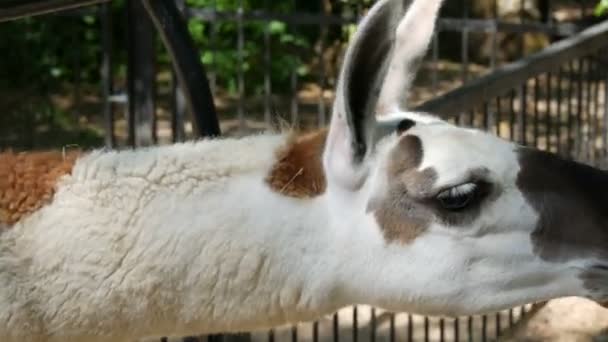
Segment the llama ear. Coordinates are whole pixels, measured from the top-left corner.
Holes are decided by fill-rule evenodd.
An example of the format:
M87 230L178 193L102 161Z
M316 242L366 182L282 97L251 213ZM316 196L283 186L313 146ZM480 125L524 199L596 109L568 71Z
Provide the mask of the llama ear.
M403 112L406 108L406 102L410 87L421 62L433 38L437 17L443 0L421 0L413 2L396 28L393 49L388 64L386 76L383 82L376 108L376 115L380 118L388 114Z
M432 36L436 14L426 18L418 16L427 14L429 8L438 8L441 0L415 0L410 6L411 0L380 0L370 10L361 22L347 50L338 82L329 133L324 154L324 164L327 176L333 183L350 190L356 190L363 184L368 172L366 157L372 152L377 111L381 108L381 114L388 113L388 109L399 108L405 98L415 70L410 70L425 52ZM428 37L415 37L419 34L428 35ZM410 39L414 42L410 49Z

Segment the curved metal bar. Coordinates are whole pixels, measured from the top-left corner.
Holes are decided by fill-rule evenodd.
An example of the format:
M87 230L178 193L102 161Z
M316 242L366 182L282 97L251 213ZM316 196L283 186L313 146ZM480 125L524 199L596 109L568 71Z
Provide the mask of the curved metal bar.
M197 130L201 136L220 136L220 129L215 107L209 84L204 67L200 61L198 52L188 31L186 22L180 13L174 1L142 0L168 51L172 58L172 62L185 97L194 118Z
M111 0L9 0L0 2L0 22L9 21L25 17L45 14L77 8L96 4L109 1Z

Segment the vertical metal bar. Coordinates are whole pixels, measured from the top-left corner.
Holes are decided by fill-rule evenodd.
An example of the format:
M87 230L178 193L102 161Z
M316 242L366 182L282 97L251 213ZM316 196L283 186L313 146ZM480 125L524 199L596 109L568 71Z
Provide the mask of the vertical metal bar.
M312 332L313 342L318 342L319 340L319 323L318 321L314 321L312 327L313 331Z
M493 23L491 33L491 37L492 49L490 59L490 67L493 71L496 67L497 62L498 40L498 0L493 0Z
M509 93L509 133L510 131L509 139L512 141L517 141L516 137L515 136L515 126L516 122L515 107L515 99L516 97L515 90L512 89Z
M111 98L113 91L113 80L112 76L113 62L112 58L113 54L112 27L112 19L111 6L107 3L102 3L100 7L101 39L102 47L102 56L100 73L102 98L105 133L105 146L111 148L115 146L114 118L113 105Z
M128 1L129 29L129 52L128 75L129 103L129 144L136 146L147 146L156 143L155 99L156 95L155 31L152 23L147 14L146 9L141 1Z
M460 334L460 323L459 318L455 318L454 321L454 340L455 342L459 342Z
M557 154L563 154L564 150L562 144L562 100L563 96L562 91L562 87L563 71L561 65L557 71L556 80L557 85L556 104L556 122L555 133L557 141L556 140Z
M573 141L574 139L572 129L573 121L573 85L574 65L574 61L570 60L568 64L568 68L567 87L568 91L567 96L568 96L567 107L567 121L566 125L567 137L567 153L566 155L570 158L574 157L574 150Z
M434 33L432 44L432 71L431 78L432 82L431 87L433 96L437 96L438 86L438 70L439 48L439 26Z
M467 322L467 327L468 341L470 342L474 341L473 335L474 337L473 328L473 316L469 316Z
M299 118L298 83L298 76L296 70L297 68L294 67L291 72L290 82L291 84L291 99L290 108L291 118L291 122L290 122L293 127L299 127ZM293 11L296 9L296 0L292 0ZM294 34L297 34L297 27L294 27Z
M533 112L533 140L534 147L538 148L539 146L539 102L540 82L539 77L535 77L534 80L533 99L534 103Z
M187 110L187 105L185 97L180 85L178 76L174 67L172 70L172 105L171 116L172 138L172 142L180 142L184 141L186 137L184 123ZM183 17L185 10L185 0L174 0L178 9Z
M466 26L464 26L461 31L461 48L462 70L462 83L464 84L468 81L469 63L468 47L469 33L469 28ZM463 20L467 21L469 14L469 1L465 0L462 0L462 7L463 11L462 16Z
M551 151L551 139L552 131L551 127L552 123L551 115L552 109L551 111L552 99L552 73L548 72L546 75L547 78L546 83L546 111L545 115L546 137L547 144L546 149L547 151Z
M497 312L496 314L495 321L495 335L497 339L500 335L501 331L501 312Z
M317 55L319 59L319 74L318 85L319 89L318 106L318 127L323 127L326 123L326 108L324 99L325 79L326 79L325 62L323 54L324 54L324 46L327 33L327 28L322 19L319 26L319 31L320 35ZM325 8L325 0L319 0L321 9L324 16L328 14L328 12L331 9Z
M357 342L358 340L358 308L359 307L355 306L353 308L353 327L352 325L353 333L353 342Z
M271 73L271 54L270 47L271 43L270 30L270 22L265 22L264 31L264 122L268 127L271 123L271 109L270 111L271 102L270 104L272 94ZM264 9L268 11L268 0L264 0Z
M429 342L429 336L430 324L428 316L425 316L424 319L424 342Z
M180 87L178 80L178 77L175 72L172 72L172 107L171 114L172 136L172 142L180 142L184 141L186 137L184 124L187 110L187 105L185 97L183 92Z
M333 339L334 342L339 342L339 318L338 313L335 313L333 316Z
M269 333L268 334L268 342L275 342L275 334L274 329L270 329Z
M496 114L492 116L494 116L495 125L494 126L495 134L502 137L501 130L501 103L501 99L500 97L496 97Z
M209 73L209 84L212 94L216 94L217 84L217 72L216 74L217 66L217 44L218 26L221 24L216 22L214 19L209 22L210 28L210 44L209 48L211 51L211 69ZM211 4L214 14L217 12L217 0L212 0Z
M389 331L389 340L392 342L396 342L396 338L395 321L395 314L391 312L389 324L390 322Z
M593 145L594 155L597 161L600 157L601 159L601 154L599 154L597 140L601 135L600 114L601 110L600 105L600 99L601 95L600 91L601 83L600 85L601 77L597 77L601 74L602 69L597 59L594 64L595 64L594 72L592 73L593 81L595 85L594 90L594 111L595 115L594 126L594 138Z
M590 103L588 113L589 120L590 134L591 138L589 143L590 155L590 161L594 166L596 162L596 143L595 145L597 134L596 119L598 115L597 111L598 107L597 101L599 95L598 90L598 85L595 79L596 75L598 71L597 65L592 57L590 60L590 65L587 79L590 84Z
M552 4L552 0L546 0L546 7L541 9L541 15L544 22L548 24L553 24L552 9L553 8Z
M484 315L482 317L482 340L483 342L487 341L487 317L488 316Z
M293 325L291 329L291 342L297 342L298 340L298 329L297 325Z
M296 72L292 70L291 77L291 104L290 102L291 124L295 127L299 127L299 112L298 89L298 78Z
M237 76L238 90L237 113L239 124L239 129L243 132L246 126L244 111L245 91L244 70L244 43L245 39L244 34L244 26L243 17L244 13L243 0L238 0L237 17L237 53L238 67Z
M584 105L583 113L585 130L584 144L585 150L585 160L587 163L590 159L590 151L589 146L591 138L590 133L590 103L591 91L590 80L589 75L591 67L591 62L588 58L584 58L586 68L584 70L581 74L581 77L584 77L584 95L585 99L583 103Z
M604 66L604 86L603 88L604 92L604 96L603 127L602 132L604 139L603 138L604 145L604 149L603 154L604 156L608 155L608 67ZM608 53L608 49L604 49L604 56Z
M520 88L519 91L520 91L519 96L521 109L519 114L520 120L520 140L523 145L528 145L527 131L528 133L528 120L527 97L527 87L528 85L526 81Z
M409 342L413 342L413 328L414 330L413 323L413 318L411 314L408 314L407 334L407 341Z
M370 340L371 342L375 342L376 340L376 328L377 330L376 323L377 325L376 317L376 313L375 308L371 308L371 312L370 331Z
M73 83L74 93L73 116L77 123L80 116L80 111L82 103L81 80L82 67L81 62L82 57L80 48L75 48L74 51L74 72L73 70L74 79ZM74 41L72 43L76 46L80 43L81 39L80 40L79 30L75 30L72 32Z
M514 319L514 309L509 309L508 317L509 321L509 327L511 328L513 327L515 322Z
M577 97L576 130L576 138L575 143L577 147L576 150L576 158L579 159L582 157L582 136L583 138L582 129L583 125L582 121L583 101L583 87L582 80L583 64L583 60L579 58L578 62L577 85Z
M484 102L482 106L483 116L482 126L486 131L493 132L491 128L492 126L490 118L490 111L489 106L490 108L489 102Z
M521 53L520 58L523 58L525 55L525 31L518 34L519 50ZM526 0L520 0L519 21L522 24L524 24L525 14L525 4Z
M468 120L469 118L468 125L472 127L473 127L475 123L475 112L474 110L470 110L469 112L468 110Z
M439 320L440 338L440 342L444 342L445 340L445 322L443 318L440 318Z

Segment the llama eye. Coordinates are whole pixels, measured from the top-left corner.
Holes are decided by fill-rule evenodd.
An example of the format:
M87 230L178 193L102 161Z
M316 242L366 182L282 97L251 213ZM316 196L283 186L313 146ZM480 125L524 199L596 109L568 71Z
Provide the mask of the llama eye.
M467 183L465 184L459 185L445 190L439 193L436 198L439 203L443 208L448 210L455 211L463 209L469 205L476 197L478 192L478 185L475 183Z

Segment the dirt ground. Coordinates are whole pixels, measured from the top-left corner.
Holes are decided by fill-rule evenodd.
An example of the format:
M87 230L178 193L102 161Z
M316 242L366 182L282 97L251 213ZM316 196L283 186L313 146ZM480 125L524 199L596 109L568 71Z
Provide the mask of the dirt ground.
M593 302L581 298L569 297L551 301L520 321L512 330L498 341L503 342L543 342L547 341L568 342L600 342L608 341L608 309L602 307Z

